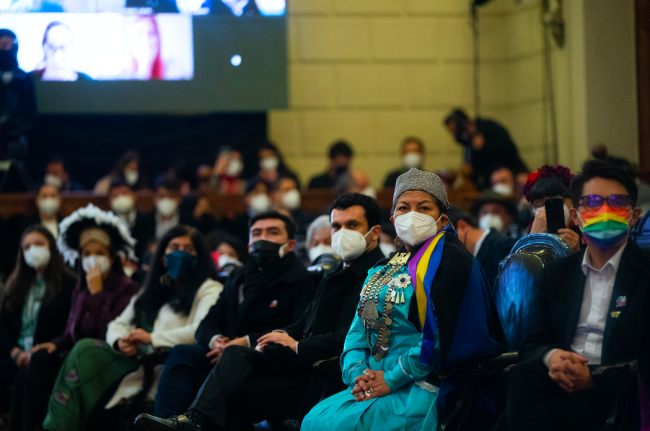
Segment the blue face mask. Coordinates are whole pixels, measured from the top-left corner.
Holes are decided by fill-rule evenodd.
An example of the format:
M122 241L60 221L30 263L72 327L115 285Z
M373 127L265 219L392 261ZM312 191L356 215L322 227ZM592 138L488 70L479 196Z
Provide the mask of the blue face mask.
M197 263L197 257L184 251L178 250L166 255L166 263L167 271L170 277L175 280L182 280L187 278Z

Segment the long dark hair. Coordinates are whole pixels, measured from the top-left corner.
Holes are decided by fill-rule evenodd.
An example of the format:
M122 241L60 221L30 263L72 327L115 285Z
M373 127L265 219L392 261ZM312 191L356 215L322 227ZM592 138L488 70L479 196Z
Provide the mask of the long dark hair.
M139 166L138 165L139 176L138 181L132 186L127 186L132 189L143 189L148 187L147 180L143 172L142 166L140 166L140 154L134 150L127 150L120 158L113 169L110 174L111 181L127 182L124 175L124 170L127 165L133 161L137 161Z
M196 293L201 285L209 278L217 279L217 271L209 250L201 233L192 227L179 225L170 229L160 240L151 263L151 268L146 277L143 288L143 292L134 305L134 325L140 325L144 322L153 324L158 312L165 304L169 304L175 312L188 315L192 306ZM197 263L188 279L180 283L173 281L167 286L161 283L161 278L167 272L163 262L166 249L171 239L189 235L197 253Z
M300 183L297 176L294 172L289 169L285 163L284 158L278 147L274 144L270 142L264 142L259 146L258 152L264 149L273 151L276 155L279 161L277 171L280 178L285 177L289 178L294 179L298 187Z
M43 235L48 241L50 254L50 260L44 272L43 277L46 287L43 299L43 304L49 304L53 302L61 291L63 274L68 271L65 266L63 260L56 247L56 241L50 231L46 228L40 225L33 225L25 229L21 237L16 265L7 282L6 295L7 306L8 310L13 311L20 310L23 306L30 290L36 279L37 274L35 269L26 264L23 251L22 244L26 236L33 232L37 232Z

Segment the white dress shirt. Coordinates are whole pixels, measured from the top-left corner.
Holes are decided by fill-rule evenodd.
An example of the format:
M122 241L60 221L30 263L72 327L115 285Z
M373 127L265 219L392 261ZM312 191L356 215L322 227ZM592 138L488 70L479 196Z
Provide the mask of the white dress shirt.
M58 222L59 221L56 220L52 221L43 221L41 222L42 226L49 230L52 234L55 239L59 238L58 237Z
M484 230L482 235L476 243L473 251L473 255L476 257L477 256L481 246L485 239L488 235L490 233L490 229L485 229L487 230Z
M589 247L585 252L581 267L586 278L581 309L578 322L571 347L571 351L582 355L592 364L596 365L601 363L603 341L605 328L616 277L622 255L626 246L626 242L606 263L600 270L594 268L589 255ZM551 355L556 349L551 349L544 357L544 363L548 364Z

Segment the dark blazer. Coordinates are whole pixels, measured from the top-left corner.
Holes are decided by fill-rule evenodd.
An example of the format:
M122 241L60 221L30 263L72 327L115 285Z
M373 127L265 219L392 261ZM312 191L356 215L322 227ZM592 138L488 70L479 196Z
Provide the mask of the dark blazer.
M256 346L258 338L273 330L280 329L297 320L313 299L316 287L319 279L319 275L307 271L294 254L291 254L293 262L283 275L269 279L266 287L244 298L243 302L239 304L239 288L243 285L245 273L251 265L234 271L228 279L219 298L201 323L196 333L197 342L205 347L209 348L210 340L216 335L220 334L231 339L248 335L252 347Z
M499 233L494 229L490 229L482 244L476 257L484 271L491 287L493 287L498 274L499 264L510 252L517 240L513 238L504 236Z
M65 329L71 305L72 294L76 285L76 277L66 272L63 274L62 285L62 289L58 296L49 304L43 304L39 311L34 339L34 344L49 342L61 335ZM22 308L12 311L8 310L5 297L0 310L0 358L4 358L9 357L12 348L19 347L18 340L22 327Z
M320 282L314 300L297 321L284 329L292 338L299 341L298 350L298 358L302 368L309 369L314 362L342 355L344 343L354 317L359 301L359 296L369 271L376 263L385 258L380 248L376 248L353 261L346 269L341 262L337 269L328 275Z
M554 348L570 350L580 315L586 279L581 267L585 250L567 257L552 261L545 267L542 283L520 350L520 357L524 361L532 361L541 365L545 353ZM637 357L637 336L643 298L647 291L650 278L649 254L630 239L622 255L609 307L604 335L602 353L602 365L609 365L632 360ZM627 305L623 307L616 307L616 301L619 296L625 296ZM611 316L614 310L622 312L617 319Z

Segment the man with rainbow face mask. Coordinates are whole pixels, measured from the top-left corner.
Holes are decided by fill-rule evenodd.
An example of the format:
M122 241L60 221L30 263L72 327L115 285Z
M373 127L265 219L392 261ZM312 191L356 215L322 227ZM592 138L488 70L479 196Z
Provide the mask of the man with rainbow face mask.
M497 430L598 430L605 422L613 404L612 389L599 386L592 378L591 369L603 365L612 365L637 359L637 338L643 300L650 281L650 259L648 254L628 238L629 230L639 219L640 211L636 206L638 190L633 177L618 167L603 161L595 160L584 163L582 172L570 183L573 206L570 211L573 222L583 231L587 248L568 257L555 260L545 266L543 278L519 353L520 363L511 369L507 379L508 399L507 409L497 425Z

